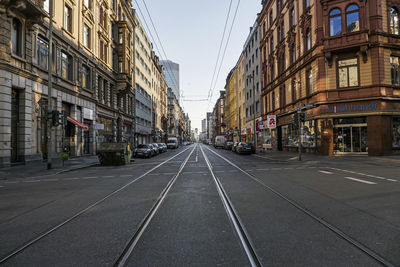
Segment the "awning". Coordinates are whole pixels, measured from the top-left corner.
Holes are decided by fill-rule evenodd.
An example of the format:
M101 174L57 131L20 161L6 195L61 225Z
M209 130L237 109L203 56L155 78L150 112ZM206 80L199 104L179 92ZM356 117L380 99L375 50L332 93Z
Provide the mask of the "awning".
M81 123L70 117L67 117L67 120L72 123L78 126L79 127L80 127L87 131L88 129L89 131L89 127L86 125Z

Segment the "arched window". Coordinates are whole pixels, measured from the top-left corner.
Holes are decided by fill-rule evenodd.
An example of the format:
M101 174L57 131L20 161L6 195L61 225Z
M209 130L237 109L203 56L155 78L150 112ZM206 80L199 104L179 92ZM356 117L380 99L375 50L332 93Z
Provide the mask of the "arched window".
M390 33L398 35L399 33L399 22L398 13L396 9L392 7L390 10L390 23L389 25L390 29Z
M346 10L346 18L347 32L352 32L359 31L360 28L359 23L359 9L357 5L353 4L349 6L348 6Z
M329 13L330 29L330 36L333 36L338 35L342 33L342 24L341 13L340 9L336 8Z
M14 18L13 17L12 26L11 40L12 42L12 52L16 55L21 56L21 49L22 31L22 27L21 23L18 19Z

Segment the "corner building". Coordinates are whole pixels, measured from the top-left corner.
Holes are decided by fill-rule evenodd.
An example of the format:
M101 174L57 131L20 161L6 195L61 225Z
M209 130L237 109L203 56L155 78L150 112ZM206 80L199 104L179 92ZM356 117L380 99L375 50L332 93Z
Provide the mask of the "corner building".
M314 108L307 110L302 133L302 146L308 151L326 155L351 154L386 155L400 153L400 58L399 1L374 0L370 1L314 0L273 0L262 2L263 7L258 19L260 27L260 42L262 81L263 119L267 120L267 115L277 115L277 128L271 131L264 131L264 145L276 150L297 150L299 131L293 123L294 110L302 104L317 104Z

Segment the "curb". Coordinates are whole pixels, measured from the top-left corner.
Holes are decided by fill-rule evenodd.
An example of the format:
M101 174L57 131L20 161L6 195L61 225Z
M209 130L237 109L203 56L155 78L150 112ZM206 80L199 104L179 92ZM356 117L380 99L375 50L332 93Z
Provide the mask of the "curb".
M61 174L64 173L73 171L81 169L89 168L92 167L97 166L100 164L98 163L95 163L87 165L74 168L63 170L60 171L55 173L55 175Z

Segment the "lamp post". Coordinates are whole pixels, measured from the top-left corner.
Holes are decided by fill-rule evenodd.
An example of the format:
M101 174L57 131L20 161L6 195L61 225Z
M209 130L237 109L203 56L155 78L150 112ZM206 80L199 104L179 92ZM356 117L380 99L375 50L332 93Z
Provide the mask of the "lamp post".
M53 28L53 1L50 1L49 12L49 42L48 65L48 110L46 116L47 114L47 136L48 134L47 143L47 169L51 169L52 167L51 153L52 151L52 132L51 134L52 128L52 88L52 50Z
M253 96L252 94L253 102L253 138L255 149L255 150L257 149L256 132L256 123L255 106L255 85L254 74L249 74L248 77L250 79L252 79L252 86Z

